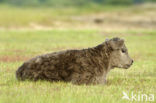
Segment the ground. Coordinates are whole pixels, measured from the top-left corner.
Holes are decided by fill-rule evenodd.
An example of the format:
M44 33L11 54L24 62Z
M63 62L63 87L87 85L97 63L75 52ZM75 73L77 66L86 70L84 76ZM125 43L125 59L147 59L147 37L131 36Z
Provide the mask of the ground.
M156 97L156 63L155 65L156 57L156 47L155 49L156 41L156 32L154 24L145 27L141 24L139 24L138 28L132 28L128 30L129 26L122 27L123 24L121 22L119 29L112 29L110 25L107 27L110 29L102 29L100 25L104 26L106 24L95 24L95 28L89 29L87 24L87 28L76 29L71 26L62 29L56 27L51 29L53 27L47 28L33 29L29 27L25 29L24 25L28 24L23 24L19 22L14 21L14 23L21 27L17 28L8 27L8 21L3 19L1 19L5 25L0 24L2 28L0 30L0 94L0 103L126 103L131 101L122 99L123 91L130 95L132 91L137 94L154 94ZM50 52L58 51L68 49L78 49L91 47L103 42L107 38L115 37L117 36L125 39L125 42L129 50L129 54L134 60L134 65L128 70L116 68L110 72L108 76L106 85L95 85L89 86L83 85L79 86L68 83L61 82L53 83L48 82L44 81L39 81L35 82L27 81L22 82L18 81L15 76L15 72L20 65L26 60L38 55ZM15 9L16 13L20 12L20 9ZM5 6L3 9L7 11ZM69 15L75 15L70 13L69 13ZM18 22L22 24L18 25ZM77 28L80 25L76 25ZM139 28L140 25L143 28ZM135 23L131 27L134 25L137 26ZM138 102L137 100L133 102ZM42 10L40 13L42 14ZM137 13L135 16L139 14ZM100 29L96 29L99 27Z

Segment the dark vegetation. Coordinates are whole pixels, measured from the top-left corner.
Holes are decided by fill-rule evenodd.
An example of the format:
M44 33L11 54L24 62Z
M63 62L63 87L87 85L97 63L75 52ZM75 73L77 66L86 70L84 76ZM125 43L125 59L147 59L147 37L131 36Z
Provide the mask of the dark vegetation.
M139 4L147 2L156 2L156 0L0 0L0 3L12 5L17 6L39 6L52 7L50 6L57 7L72 6L82 6L97 5L126 5Z

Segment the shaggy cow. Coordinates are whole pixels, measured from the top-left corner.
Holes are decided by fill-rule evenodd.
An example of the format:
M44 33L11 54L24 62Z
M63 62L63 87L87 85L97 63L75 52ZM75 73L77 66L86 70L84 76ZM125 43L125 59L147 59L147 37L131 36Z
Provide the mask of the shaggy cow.
M43 55L33 58L30 60L24 63L16 72L16 76L18 80L41 80L56 81L60 81L71 82L74 84L105 84L106 82L106 76L109 71L115 67L128 69L132 64L133 60L129 57L127 49L124 43L124 40L119 38L113 38L109 40L107 40L103 43L95 47L86 49L78 50L70 50L51 53Z

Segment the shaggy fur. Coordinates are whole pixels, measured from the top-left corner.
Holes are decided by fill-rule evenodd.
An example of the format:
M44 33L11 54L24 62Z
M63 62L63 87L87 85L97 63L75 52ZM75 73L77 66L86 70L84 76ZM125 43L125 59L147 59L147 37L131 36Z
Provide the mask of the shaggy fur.
M109 71L115 67L124 68L129 68L133 61L132 60L128 55L127 49L122 39L118 38L114 38L109 40L108 40L101 44L95 47L86 49L78 50L70 50L51 53L35 57L28 61L27 61L21 66L19 68L16 72L16 76L18 80L27 80L25 79L32 80L41 80L56 81L60 81L71 82L74 84L105 84L106 82L106 76ZM124 54L117 54L123 52L121 51L125 51L125 57L121 56ZM124 59L123 61L121 60Z

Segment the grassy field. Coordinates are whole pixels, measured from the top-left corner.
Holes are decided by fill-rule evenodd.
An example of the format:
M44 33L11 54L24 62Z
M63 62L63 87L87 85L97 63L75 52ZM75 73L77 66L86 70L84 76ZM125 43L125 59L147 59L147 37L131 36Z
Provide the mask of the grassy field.
M12 7L5 5L0 5L0 29L6 29L4 28L15 29L56 29L60 28L85 29L90 29L94 28L99 29L114 29L136 29L155 29L156 27L156 18L155 20L156 15L155 10L156 12L156 4L152 5L129 6L114 6L116 7L110 6L99 6L75 8L71 7L63 8L25 8Z
M156 44L155 13L156 8L152 7L142 8L144 9L138 7L121 9L121 7L113 9L110 7L96 9L93 11L89 9L74 9L58 10L46 8L42 9L30 8L20 8L1 6L0 10L0 103L118 103L145 102L145 97L143 101L131 101L122 99L123 91L127 93L130 96L133 91L136 95L147 94L153 94L156 96L156 48L155 46ZM128 70L116 68L109 73L107 80L108 80L106 85L93 85L89 86L83 85L80 86L62 82L52 83L44 81L39 81L35 82L27 81L21 82L16 80L15 72L20 65L25 61L35 56L46 53L68 49L78 49L92 47L97 45L102 42L107 38L115 37L117 36L125 39L127 47L129 51L130 56L134 59L134 63L132 67ZM103 18L105 19L100 24L92 21L96 19L100 19ZM31 26L31 24L35 24L38 28ZM156 100L152 102L156 102Z
M0 33L0 67L0 103L47 103L109 103L123 103L130 102L126 100L122 100L122 90L128 93L133 92L137 93L156 94L155 90L156 88L156 63L155 65L156 57L156 48L153 46L156 45L156 34L155 36L156 31L123 31L117 32L102 33L96 30L50 30L46 31L40 30L41 31L21 30L6 30L8 31L1 30ZM114 36L118 36L124 38L129 49L129 53L134 60L134 64L131 68L127 70L121 69L116 69L111 71L108 77L107 85L85 86L86 85L81 86L73 85L69 83L65 83L61 82L57 83L51 83L44 81L33 82L29 81L21 82L17 81L15 77L15 72L18 67L23 63L23 61L28 59L39 54L55 51L67 49L80 48L91 47L96 45L104 41L107 36L109 38Z

